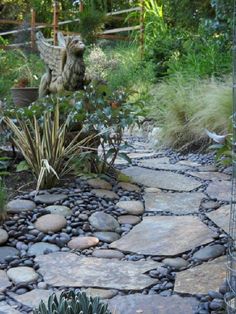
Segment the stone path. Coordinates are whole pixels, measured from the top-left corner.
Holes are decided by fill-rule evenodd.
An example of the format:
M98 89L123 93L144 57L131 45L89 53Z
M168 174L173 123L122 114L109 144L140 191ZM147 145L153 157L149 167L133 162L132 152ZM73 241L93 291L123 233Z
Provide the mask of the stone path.
M11 201L7 205L9 217L0 228L0 314L28 313L39 304L41 299L46 300L53 291L59 295L61 289L78 288L92 296L98 296L108 302L113 314L193 314L222 313L223 295L227 290L224 283L226 268L225 252L228 239L230 188L230 176L216 171L212 165L202 165L200 160L192 159L174 160L173 156L162 153L155 153L143 142L139 140L131 144L137 149L128 154L133 161L131 166L117 161L123 172L130 177L131 182L115 182L99 178L79 179L70 186L41 192L35 199L33 192Z

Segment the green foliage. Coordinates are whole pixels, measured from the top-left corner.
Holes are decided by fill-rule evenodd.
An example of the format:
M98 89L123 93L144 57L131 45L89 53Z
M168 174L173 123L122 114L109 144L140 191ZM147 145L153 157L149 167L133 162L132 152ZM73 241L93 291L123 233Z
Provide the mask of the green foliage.
M38 308L33 310L33 314L67 314L65 313L72 314L112 314L109 310L107 305L101 302L99 298L95 298L89 297L84 293L76 293L73 291L68 292L62 292L59 298L59 300L55 294L52 294L49 298L46 305L42 300Z
M59 105L54 106L54 115L49 111L44 112L43 117L43 121L40 123L34 115L32 119L26 119L18 118L16 123L8 117L3 120L11 130L13 134L14 143L21 152L37 180L37 190L40 188L49 188L54 186L60 178L69 173L72 169L71 162L78 155L81 150L81 146L87 142L88 138L79 140L80 133L77 134L70 143L67 143L68 126L70 125L71 119L69 114L61 124L60 119Z
M26 77L32 82L32 86L36 86L40 82L35 78L39 78L43 72L44 67L42 62L38 56L34 54L27 55L19 50L9 51L5 51L0 49L0 70L1 74L0 81L0 97L1 99L5 97L10 98L10 89L19 78Z
M163 127L160 136L162 144L182 150L193 148L203 149L209 144L209 140L205 132L205 128L220 134L227 134L229 129L232 104L231 87L230 80L221 81L213 80L202 80L180 75L168 79L157 85L155 85L151 92L152 96L152 101L149 107L149 116L155 120L158 126Z
M80 20L78 30L81 35L83 39L88 44L95 43L97 34L101 32L104 26L106 16L104 12L97 10L92 7L86 7L83 11L79 13L79 16Z

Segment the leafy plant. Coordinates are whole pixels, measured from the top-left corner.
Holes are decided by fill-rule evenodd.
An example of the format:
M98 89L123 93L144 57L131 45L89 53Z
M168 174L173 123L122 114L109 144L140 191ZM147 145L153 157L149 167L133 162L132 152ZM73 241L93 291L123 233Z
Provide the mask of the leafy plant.
M107 305L101 302L99 298L95 298L89 297L84 293L75 293L73 290L68 292L62 292L59 298L59 300L55 294L51 295L48 300L47 305L41 300L39 307L33 310L33 314L92 314L112 314L109 310Z
M71 163L74 158L79 154L82 149L82 146L92 137L81 139L79 139L81 133L79 132L70 143L67 143L67 134L71 119L70 114L61 124L60 119L59 105L57 104L54 109L54 115L50 112L44 112L43 121L40 123L34 115L32 119L17 119L17 124L7 116L4 121L13 133L13 139L15 144L21 152L30 168L37 179L37 189L42 188L48 188L53 187L60 178L72 170Z
M112 92L106 85L96 84L87 86L84 92L77 92L74 97L75 116L74 118L82 122L85 129L88 132L99 134L97 145L101 147L101 151L99 157L95 154L83 156L87 159L91 157L94 164L94 171L99 172L108 171L113 165L118 156L127 160L130 161L127 155L119 151L127 145L123 139L123 130L136 123L139 123L139 118L144 114L143 105L141 102L132 103L129 98L131 92L123 89Z

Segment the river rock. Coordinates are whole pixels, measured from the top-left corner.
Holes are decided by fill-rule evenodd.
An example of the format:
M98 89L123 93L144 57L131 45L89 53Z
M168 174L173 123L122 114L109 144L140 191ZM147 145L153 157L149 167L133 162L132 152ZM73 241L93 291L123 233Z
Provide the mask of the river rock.
M60 249L57 245L49 243L43 242L39 242L34 244L29 248L28 253L29 256L36 256L47 253L55 252L60 250Z
M8 238L8 234L4 229L0 228L0 245L5 244L3 243L7 242Z
M120 239L120 235L114 232L104 232L100 231L102 232L95 232L93 233L95 237L97 237L100 241L108 243L111 243L119 239Z
M188 266L188 261L185 260L185 259L178 257L174 258L165 258L162 262L166 265L171 267L177 270L178 270L182 268L184 268Z
M216 181L229 180L232 178L228 175L223 173L217 172L213 172L214 171L210 172L189 172L190 175L197 177L203 180Z
M7 274L10 279L11 280L16 284L26 284L37 280L38 279L38 275L33 268L25 266L18 266L20 267L15 267L8 269Z
M99 239L95 237L76 237L69 241L68 244L67 244L70 249L76 249L83 250L89 248L93 246L95 246L99 243Z
M118 222L121 224L127 224L134 225L138 224L141 220L139 217L132 215L122 215L118 217Z
M142 184L148 187L160 188L161 189L177 191L182 192L189 192L200 187L202 184L198 181L192 178L184 176L184 175L167 171L159 171L147 169L139 167L130 167L124 170L123 169L124 174L130 176L135 183Z
M108 258L112 259L110 258L122 259L125 255L121 252L116 250L106 249L98 249L93 251L92 256L99 258Z
M32 210L36 208L36 204L32 201L30 200L26 200L16 199L11 201L6 205L6 209L8 213L19 213L23 211L28 211Z
M11 286L11 282L10 282L6 273L4 270L0 270L0 293L2 293L7 287ZM1 310L1 307L0 309ZM1 311L0 312L1 314Z
M97 196L97 197L102 198L114 200L115 199L119 199L119 197L115 192L102 189L94 189L90 191Z
M95 179L89 179L87 182L92 188L97 189L112 190L112 185L108 182L102 179L98 178L93 178Z
M141 192L141 189L136 185L131 183L125 182L119 182L117 186L120 188L122 188L124 190L132 192L137 192L137 193Z
M144 206L142 202L140 201L136 201L132 200L130 201L119 201L116 205L117 207L125 210L128 214L133 215L142 215L144 211Z
M72 214L72 210L66 206L58 205L50 205L45 208L45 210L47 210L51 212L51 214L55 214L60 215L64 217L70 216Z
M46 214L37 219L35 223L35 228L45 233L46 233L49 231L53 232L57 232L59 231L66 226L67 222L65 218L63 216L56 214Z
M40 194L42 195L37 195L35 198L35 202L39 203L50 204L48 205L53 204L57 202L65 200L68 196L64 194Z
M13 257L19 255L19 251L16 249L12 247L8 246L3 246L1 247L0 248L0 263L4 263L7 257Z
M217 244L216 245L208 246L205 247L201 249L195 253L194 252L193 258L203 261L206 261L210 259L215 258L221 255L225 252L225 248L223 245Z
M120 226L117 220L112 216L108 214L101 212L95 212L97 213L93 213L89 218L89 221L92 226L93 227L98 230L101 231L114 231L118 228L120 227Z

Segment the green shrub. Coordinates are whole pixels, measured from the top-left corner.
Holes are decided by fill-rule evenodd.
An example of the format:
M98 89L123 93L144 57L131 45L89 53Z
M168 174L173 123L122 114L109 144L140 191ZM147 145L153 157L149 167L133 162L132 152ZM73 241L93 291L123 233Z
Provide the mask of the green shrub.
M89 297L84 293L75 293L73 290L68 292L62 292L59 298L59 300L55 294L53 294L48 298L47 306L42 300L38 308L33 310L33 314L64 314L68 313L73 314L111 314L106 304L101 302L99 298L95 298Z
M68 130L71 122L71 117L69 113L64 120L60 115L59 106L58 103L54 108L54 113L52 114L50 110L43 113L42 121L38 120L35 114L32 119L20 118L18 116L17 123L8 117L4 118L5 124L9 127L13 134L13 141L24 157L30 169L31 169L37 180L37 190L40 188L50 188L54 186L60 178L69 173L72 169L72 160L80 153L82 145L86 143L89 138L79 139L80 135L80 132L75 136L71 142L67 143Z
M180 75L170 78L161 83L154 86L151 92L152 96L152 101L149 106L149 116L156 121L157 126L161 126L162 130L160 136L161 143L167 146L173 147L181 150L193 148L204 149L209 143L209 139L205 133L205 129L222 134L227 133L231 122L230 119L232 104L232 95L230 80L226 79L224 81L216 80L203 80L195 78L190 78Z

